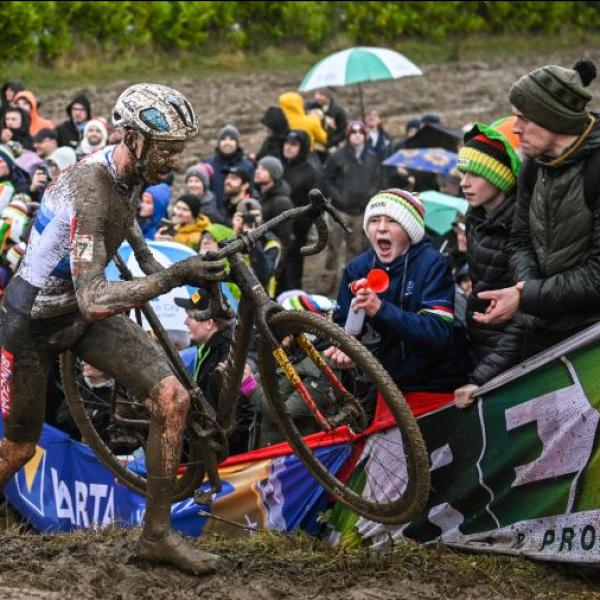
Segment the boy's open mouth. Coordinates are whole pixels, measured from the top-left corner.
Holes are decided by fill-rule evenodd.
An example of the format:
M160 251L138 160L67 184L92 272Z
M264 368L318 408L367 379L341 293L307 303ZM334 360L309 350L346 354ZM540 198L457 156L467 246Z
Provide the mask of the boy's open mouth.
M392 244L390 240L384 239L378 239L376 243L379 250L385 253L389 252L392 246Z

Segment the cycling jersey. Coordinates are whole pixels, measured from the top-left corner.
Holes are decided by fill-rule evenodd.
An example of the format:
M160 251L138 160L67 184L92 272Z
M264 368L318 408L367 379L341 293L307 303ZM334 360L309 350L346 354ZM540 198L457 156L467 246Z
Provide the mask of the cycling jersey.
M5 301L12 310L35 319L53 318L80 310L88 320L94 320L125 311L134 306L140 306L151 298L171 288L164 274L157 273L141 282L107 282L103 271L123 241L127 239L138 253L150 260L151 254L145 245L135 219L135 206L131 198L135 190L117 179L113 157L116 146L111 146L89 156L78 164L63 171L47 189L35 219L26 253L18 271L6 290Z

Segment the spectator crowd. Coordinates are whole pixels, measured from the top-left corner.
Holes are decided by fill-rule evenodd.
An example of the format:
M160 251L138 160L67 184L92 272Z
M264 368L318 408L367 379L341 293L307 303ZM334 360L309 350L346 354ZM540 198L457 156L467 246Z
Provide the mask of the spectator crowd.
M347 114L330 89L319 89L306 98L295 92L284 93L260 117L265 137L255 153L245 149L235 123L218 124L214 153L188 168L142 190L137 204L137 219L146 240L177 242L201 254L216 249L219 242L254 228L289 209L306 204L310 189L321 188L352 229L350 234L331 223L323 271L307 279L301 249L312 235L312 221L305 219L280 224L249 252L247 260L270 296L290 308L313 310L344 324L350 310L366 310L365 332L374 337L373 349L402 391L419 391L466 409L473 401L480 386L517 363L577 333L599 320L600 272L600 130L596 114L588 109L595 66L584 59L570 69L551 64L519 77L507 94L514 114L491 124L475 123L456 131L431 114L407 122L404 136L395 140L385 129L382 115L371 109L362 117ZM94 111L87 96L79 94L65 107L66 119L58 124L42 116L36 95L19 81L7 81L1 89L0 124L0 293L17 270L46 188L82 158L121 142L122 133ZM186 310L191 347L190 369L211 403L216 404L219 372L231 344L233 323L222 319L195 319L204 304L202 291L177 303ZM443 175L383 164L400 150L426 148L435 145L457 153L456 168ZM467 200L467 214L457 213L450 230L441 235L430 229L420 193L430 189ZM241 410L234 448L237 452L280 440L266 420L260 439L253 435L252 410ZM265 405L254 363L249 362L240 391L245 408ZM353 297L348 284L363 279L374 266L389 272L389 290L379 294L365 287ZM48 393L48 420L73 432L56 385ZM110 387L113 383L87 365L81 374L89 389ZM347 369L352 361L337 350L327 355L334 366ZM319 376L304 364L306 378Z

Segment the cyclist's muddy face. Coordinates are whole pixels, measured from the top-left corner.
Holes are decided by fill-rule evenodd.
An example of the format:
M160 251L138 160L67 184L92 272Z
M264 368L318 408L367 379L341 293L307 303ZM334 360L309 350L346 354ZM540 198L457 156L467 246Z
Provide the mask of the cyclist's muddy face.
M177 165L185 148L185 141L150 141L144 161L143 176L146 181L153 184L158 183L165 180L169 174Z

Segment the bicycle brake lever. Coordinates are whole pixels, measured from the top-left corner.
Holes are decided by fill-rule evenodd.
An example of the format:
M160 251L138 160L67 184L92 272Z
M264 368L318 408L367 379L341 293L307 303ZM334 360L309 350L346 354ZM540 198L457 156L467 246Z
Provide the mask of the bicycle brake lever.
M346 233L352 233L352 230L342 217L340 213L332 206L330 202L328 202L323 209L329 214L330 214L334 221L338 223L342 227Z

